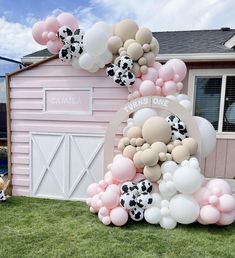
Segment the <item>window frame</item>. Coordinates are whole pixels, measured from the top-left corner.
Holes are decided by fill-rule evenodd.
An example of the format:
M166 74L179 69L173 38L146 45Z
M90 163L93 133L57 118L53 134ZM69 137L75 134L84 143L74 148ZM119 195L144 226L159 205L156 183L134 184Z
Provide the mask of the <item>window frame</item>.
M221 94L220 98L219 119L218 126L218 130L216 133L216 138L221 139L235 139L235 132L224 132L222 131L223 125L224 105L225 101L226 85L226 77L229 76L234 76L235 78L235 69L190 69L189 71L188 84L188 95L192 103L193 107L193 109L192 113L193 115L195 105L196 89L195 84L195 80L197 76L218 77L222 76Z

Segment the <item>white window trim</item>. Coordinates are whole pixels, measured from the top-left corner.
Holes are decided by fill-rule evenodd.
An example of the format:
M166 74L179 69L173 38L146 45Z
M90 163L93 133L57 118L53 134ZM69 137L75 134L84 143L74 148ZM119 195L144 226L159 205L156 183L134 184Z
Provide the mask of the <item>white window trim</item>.
M225 96L226 86L226 76L235 76L235 69L190 69L189 71L188 86L188 95L194 107L195 103L195 77L198 76L221 76L222 78L221 93L220 103L219 118L218 130L215 136L219 139L235 139L235 132L222 132L222 126L224 107Z

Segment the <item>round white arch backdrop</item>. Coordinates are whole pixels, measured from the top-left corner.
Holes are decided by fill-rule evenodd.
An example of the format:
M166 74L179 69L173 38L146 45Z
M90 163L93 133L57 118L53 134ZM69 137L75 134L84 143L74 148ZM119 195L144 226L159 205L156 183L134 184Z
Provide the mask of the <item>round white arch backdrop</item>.
M189 136L193 138L197 141L198 145L198 150L196 155L200 160L201 146L201 139L199 130L197 124L190 113L186 109L176 102L171 100L164 97L154 96L150 96L148 97L144 97L133 100L129 102L119 109L115 114L113 118L110 122L107 128L105 137L104 142L104 160L103 167L105 174L107 170L107 165L111 163L113 158L114 145L114 141L117 130L121 123L125 120L129 118L129 115L135 112L140 109L145 108L155 108L165 110L179 117L186 125Z

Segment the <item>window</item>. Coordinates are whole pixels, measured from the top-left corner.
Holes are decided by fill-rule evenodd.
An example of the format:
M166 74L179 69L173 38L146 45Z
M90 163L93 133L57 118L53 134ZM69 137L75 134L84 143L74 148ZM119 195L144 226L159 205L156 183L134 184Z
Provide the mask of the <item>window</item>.
M204 70L191 70L189 78L189 94L191 98L194 105L194 115L203 117L210 121L219 135L227 135L229 134L235 136L235 70L221 69L208 70Z

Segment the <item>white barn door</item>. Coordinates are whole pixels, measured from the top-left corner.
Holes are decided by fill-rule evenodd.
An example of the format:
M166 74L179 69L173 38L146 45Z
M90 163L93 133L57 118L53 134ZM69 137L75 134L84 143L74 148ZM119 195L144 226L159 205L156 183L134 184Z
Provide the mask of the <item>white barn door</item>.
M93 182L96 182L102 179L103 163L103 149L104 137L96 135L63 134L32 133L30 139L30 192L32 197L39 197L72 200L84 200L86 197L86 190L89 184Z

